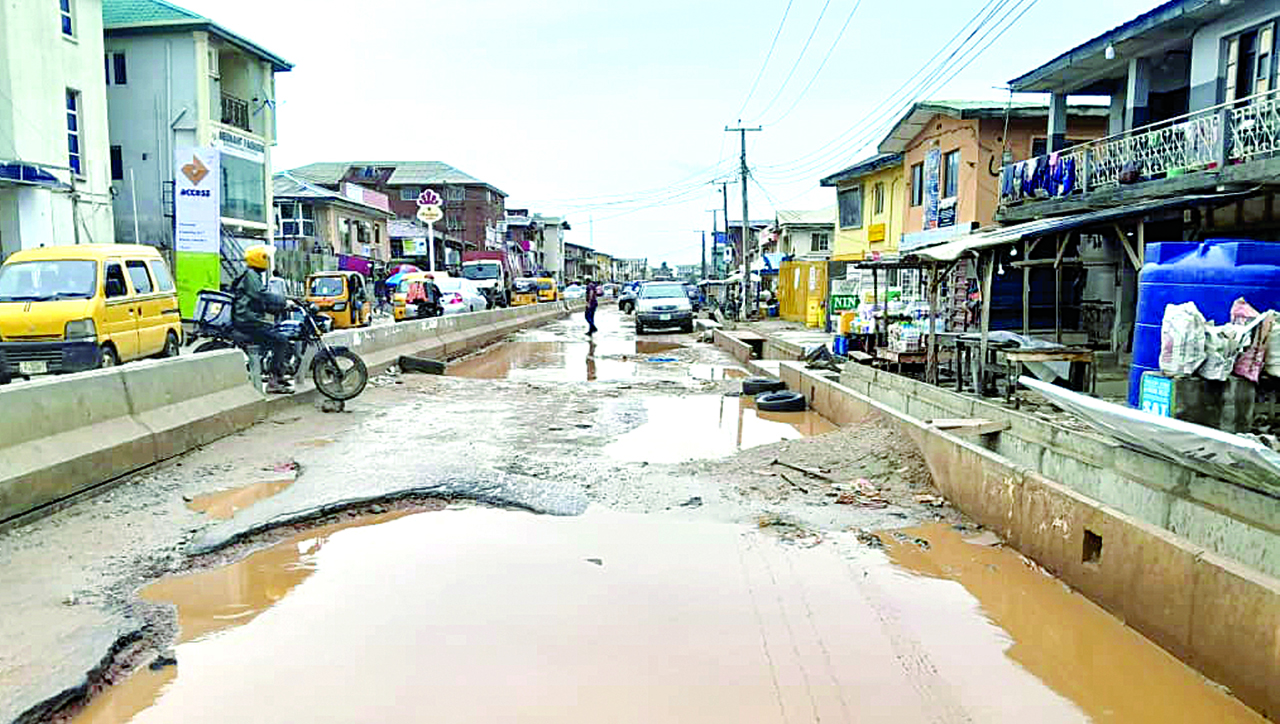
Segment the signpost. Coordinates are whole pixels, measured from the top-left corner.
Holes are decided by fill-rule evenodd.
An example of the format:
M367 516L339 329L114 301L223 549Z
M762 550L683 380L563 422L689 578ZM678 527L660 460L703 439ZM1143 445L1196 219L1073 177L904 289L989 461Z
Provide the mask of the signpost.
M430 189L425 189L420 194L417 200L418 207L417 218L427 226L428 234L429 260L429 270L435 272L434 224L444 217L441 207L442 199L438 193Z
M218 290L220 283L221 226L221 197L220 154L217 149L205 147L188 147L175 150L175 207L176 225L175 254L177 285L181 312L185 317L193 316L197 292L206 289Z

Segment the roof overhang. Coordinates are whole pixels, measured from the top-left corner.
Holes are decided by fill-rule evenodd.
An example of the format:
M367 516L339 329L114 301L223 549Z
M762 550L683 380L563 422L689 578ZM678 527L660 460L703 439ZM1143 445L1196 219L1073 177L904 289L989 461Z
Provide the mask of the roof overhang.
M824 187L833 187L842 182L853 181L886 168L900 165L902 161L901 153L887 153L878 155L821 179L820 185Z
M105 27L104 35L108 37L133 35L204 31L213 35L245 52L271 63L275 72L287 72L295 68L292 63L248 39L238 35L209 20L181 20L179 21L165 21Z
M1239 9L1239 4L1224 4L1217 0L1172 0L1070 50L1047 63L1008 82L1013 91L1071 93L1083 95L1111 95L1115 79L1127 76L1129 59L1151 56L1179 48L1190 48L1193 34L1199 27ZM1106 49L1110 46L1114 49L1114 59L1106 59Z
M993 102L989 105L961 107L940 103L921 102L916 104L897 122L883 141L879 144L878 151L883 154L902 154L909 148L912 141L925 129L936 115L961 120L992 118L1029 119L1048 117L1049 110L1047 105L1031 103L1005 103ZM1107 117L1110 111L1108 106L1079 103L1068 105L1068 117Z

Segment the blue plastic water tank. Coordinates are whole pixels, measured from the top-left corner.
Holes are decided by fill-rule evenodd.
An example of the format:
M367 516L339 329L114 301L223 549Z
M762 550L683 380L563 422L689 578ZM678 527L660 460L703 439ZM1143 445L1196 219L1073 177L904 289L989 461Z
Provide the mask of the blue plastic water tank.
M1202 243L1190 242L1151 243L1146 246L1145 263L1139 277L1138 301L1129 389L1129 405L1138 408L1142 373L1148 370L1158 370L1161 345L1161 325L1166 305L1194 302L1205 318L1219 324L1228 323L1233 302L1242 297L1259 310L1280 309L1280 244L1234 239L1210 239Z

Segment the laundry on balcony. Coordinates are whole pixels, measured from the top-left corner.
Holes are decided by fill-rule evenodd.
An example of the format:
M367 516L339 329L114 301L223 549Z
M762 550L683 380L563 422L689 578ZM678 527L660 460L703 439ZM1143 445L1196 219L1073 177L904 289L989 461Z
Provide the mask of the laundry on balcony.
M1003 169L1001 173L1001 198L1008 202L1014 202L1026 199L1044 199L1069 195L1077 188L1077 162L1075 156L1064 153L1054 153L1047 156L1039 157L1016 163Z

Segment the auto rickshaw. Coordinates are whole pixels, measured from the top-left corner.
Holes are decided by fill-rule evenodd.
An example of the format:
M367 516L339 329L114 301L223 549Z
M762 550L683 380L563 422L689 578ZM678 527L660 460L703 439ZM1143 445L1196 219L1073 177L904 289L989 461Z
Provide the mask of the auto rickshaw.
M332 326L336 329L369 326L372 322L373 311L372 300L363 275L355 271L330 271L317 273L308 276L306 282L306 301L315 304L320 314L332 320Z
M519 278L514 281L513 288L513 293L511 301L511 306L519 306L537 304L539 301L539 290L537 280L532 278Z
M555 280L550 277L540 277L536 279L538 290L538 297L540 302L556 302L559 298L559 292Z
M431 279L436 281L449 278L448 273L441 271L434 272L419 272L402 274L393 295L393 318L398 322L407 319L418 319L418 314L411 315L407 314L407 299L411 288L415 283L420 285L426 280Z

